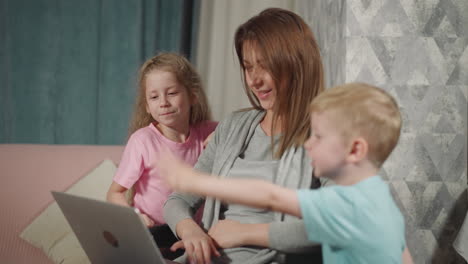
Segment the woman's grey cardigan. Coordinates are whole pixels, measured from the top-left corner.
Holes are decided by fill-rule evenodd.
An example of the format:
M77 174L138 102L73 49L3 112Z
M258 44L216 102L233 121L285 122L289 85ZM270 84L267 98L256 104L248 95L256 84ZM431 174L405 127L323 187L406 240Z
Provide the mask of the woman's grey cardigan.
M228 174L235 160L247 145L256 127L263 118L265 111L250 110L233 113L219 124L211 141L203 152L195 166L198 170L223 177ZM303 221L295 217L275 212L275 222L270 223L269 232L269 241L270 249L263 250L259 258L252 259L250 263L261 263L270 262L275 263L276 250L285 253L295 253L308 252L317 250L317 244L308 241ZM309 159L303 147L289 149L281 158L275 183L282 186L294 189L305 188L310 188L312 184L312 170ZM176 225L181 220L192 217L194 209L202 203L204 197L179 193L172 193L164 205L164 218L174 233ZM202 221L203 226L206 231L217 222L220 212L221 203L218 199L206 198Z

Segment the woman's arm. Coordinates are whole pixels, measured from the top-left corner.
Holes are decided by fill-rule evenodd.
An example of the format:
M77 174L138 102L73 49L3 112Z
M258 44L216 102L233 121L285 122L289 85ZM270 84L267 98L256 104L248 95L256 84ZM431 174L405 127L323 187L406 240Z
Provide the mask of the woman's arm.
M182 193L174 192L169 196L164 205L163 210L163 215L166 222L174 233L178 236L177 228L177 224L183 220L188 219L193 219L193 215L196 210L203 202L203 197L195 195L184 194Z
M183 220L178 223L176 227L176 231L179 236L181 240L175 243L171 248L171 250L176 251L177 249L184 248L188 257L191 262L199 263L203 263L210 264L212 255L221 256L215 245L212 238L208 235L192 219L188 218Z
M186 194L174 192L169 197L164 206L164 218L171 229L181 240L175 243L170 249L175 250L185 247L187 256L191 260L196 261L196 263L209 263L212 255L220 256L220 254L217 250L215 244L212 239L193 219L193 215L195 211L204 200L202 196ZM216 148L219 140L219 133L217 129L194 166L201 171L211 172L214 162L216 152ZM163 172L166 177L172 177Z
M300 219L283 222L273 222L269 224L268 235L268 247L284 252L289 253L301 253L310 252L317 249L320 244L315 242L311 242L307 237L304 221Z
M228 220L221 220L209 230L208 234L214 239L221 248L229 248L249 245L254 246L268 247L286 253L301 253L310 252L318 249L319 244L314 242L310 242L307 237L303 221L298 219L294 221L265 223L257 224L243 224L236 221Z
M203 198L199 196L179 193L172 193L169 197L164 206L164 218L171 229L181 240L175 243L170 249L175 251L180 248L185 248L188 259L196 263L210 263L211 256L214 255L218 256L220 255L216 248L215 244L210 236L201 228L198 225L193 219L193 214L196 209L203 202Z
M198 195L179 193L174 188L174 193L170 195L164 206L164 218L171 229L177 236L177 230L176 225L181 221L188 218L192 219L194 210L203 202L204 197ZM201 154L195 166L199 170L209 174L212 170L216 154L216 150L219 140L219 132L222 126L220 124L215 131L211 139L205 149ZM160 160L161 162L159 165L161 170L161 174L165 177L166 181L176 175L177 172L168 167L169 170L165 170L166 167L164 159L167 154L173 159L171 153L166 153L166 155L162 155Z

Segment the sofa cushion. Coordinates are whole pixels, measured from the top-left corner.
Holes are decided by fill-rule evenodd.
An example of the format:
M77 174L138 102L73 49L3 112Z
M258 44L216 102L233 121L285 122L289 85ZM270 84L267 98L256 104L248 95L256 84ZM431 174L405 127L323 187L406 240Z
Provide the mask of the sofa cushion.
M70 145L19 144L0 144L0 162L2 185L2 190L0 194L0 206L1 210L0 225L0 263L24 263L49 264L53 262L40 250L19 237L22 230L32 222L53 200L50 190L64 191L97 166L105 159L110 159L117 165L125 146Z
M41 248L48 257L55 263L90 263L87 258L78 241L61 211L56 202L53 202L21 233L21 237L36 247ZM81 179L65 192L67 193L99 200L105 200L106 193L112 181L116 168L112 161L106 160L90 173Z

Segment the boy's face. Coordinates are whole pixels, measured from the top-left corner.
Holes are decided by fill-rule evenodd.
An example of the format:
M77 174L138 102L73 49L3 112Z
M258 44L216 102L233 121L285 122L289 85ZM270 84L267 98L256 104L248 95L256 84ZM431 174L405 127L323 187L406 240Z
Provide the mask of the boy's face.
M345 160L348 153L348 150L342 137L330 117L330 113L323 112L325 113L312 113L311 120L311 136L305 143L305 147L308 155L312 160L311 164L314 170L314 175L317 177L335 178L341 174L341 171L345 164Z

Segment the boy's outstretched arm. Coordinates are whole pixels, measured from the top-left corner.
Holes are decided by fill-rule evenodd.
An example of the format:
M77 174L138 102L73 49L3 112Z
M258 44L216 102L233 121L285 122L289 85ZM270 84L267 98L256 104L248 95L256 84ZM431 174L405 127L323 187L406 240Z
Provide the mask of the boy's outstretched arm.
M268 182L260 180L240 179L225 179L201 174L194 171L194 174L199 174L195 177L192 177L192 183L185 186L185 191L213 197L223 200L229 203L234 203L276 211L285 213L300 217L301 215L296 191L278 186Z
M402 263L405 264L412 264L414 263L412 259L411 255L408 249L408 247L405 247L405 248L402 255Z
M214 197L230 203L236 203L254 207L277 211L301 217L300 207L298 202L296 190L287 189L262 180L238 179L229 179L212 176L196 171L186 164L178 160L169 153L162 158L158 164L163 176L168 184L172 187L174 191L194 193L200 195Z

